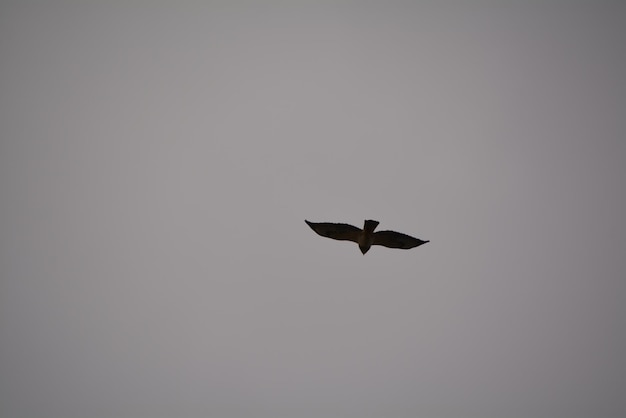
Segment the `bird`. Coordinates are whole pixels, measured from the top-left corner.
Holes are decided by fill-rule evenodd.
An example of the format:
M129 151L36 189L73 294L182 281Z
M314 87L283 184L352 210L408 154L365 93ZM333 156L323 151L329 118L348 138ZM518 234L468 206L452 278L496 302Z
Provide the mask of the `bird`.
M416 247L429 242L415 238L405 234L393 231L382 231L374 232L375 228L379 225L379 222L374 220L365 220L363 229L344 223L332 223L326 222L316 223L305 220L305 223L319 235L325 237L337 240L344 240L356 242L359 246L360 250L364 256L372 245L380 245L391 248L408 249Z

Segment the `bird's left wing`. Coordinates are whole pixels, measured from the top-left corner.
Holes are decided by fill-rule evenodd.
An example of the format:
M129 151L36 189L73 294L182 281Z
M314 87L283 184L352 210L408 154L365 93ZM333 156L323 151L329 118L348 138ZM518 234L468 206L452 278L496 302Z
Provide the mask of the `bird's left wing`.
M374 233L373 237L374 237L373 245L380 245L391 248L408 249L416 247L428 242L410 236L405 234L393 231L379 231Z
M337 240L345 240L358 242L358 237L362 230L352 225L340 223L316 223L305 220L305 221L315 232L321 236L331 238Z

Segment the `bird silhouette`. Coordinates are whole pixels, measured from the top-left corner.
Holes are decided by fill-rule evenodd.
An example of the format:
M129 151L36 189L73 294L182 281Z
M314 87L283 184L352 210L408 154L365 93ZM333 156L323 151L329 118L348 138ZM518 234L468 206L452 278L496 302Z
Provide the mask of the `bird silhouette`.
M416 247L428 242L413 237L405 234L393 231L383 231L373 232L380 222L373 220L365 220L363 229L344 223L317 223L305 221L318 235L337 240L343 240L352 241L358 243L360 250L364 254L369 250L372 245L380 245L391 248L408 249Z

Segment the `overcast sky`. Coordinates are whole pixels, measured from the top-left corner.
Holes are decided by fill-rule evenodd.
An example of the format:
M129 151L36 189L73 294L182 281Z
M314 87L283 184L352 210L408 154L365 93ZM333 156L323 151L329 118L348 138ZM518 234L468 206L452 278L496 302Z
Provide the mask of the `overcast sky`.
M0 11L0 416L17 418L204 417L543 417L626 417L626 186L626 30L626 7L618 1L308 2L150 2L4 1ZM374 247L364 257L355 244L321 238L303 220L362 224L364 219L378 219L380 226L432 242L408 251Z

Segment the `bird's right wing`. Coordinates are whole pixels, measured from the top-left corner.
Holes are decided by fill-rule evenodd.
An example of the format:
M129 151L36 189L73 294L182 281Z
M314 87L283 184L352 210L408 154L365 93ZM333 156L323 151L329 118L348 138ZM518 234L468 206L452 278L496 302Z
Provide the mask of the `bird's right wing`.
M305 220L305 221L318 235L338 240L345 240L357 242L359 235L362 231L361 229L348 224L338 223L316 223Z
M374 240L373 245L380 245L391 248L408 249L416 247L428 242L410 236L405 234L393 231L380 231L373 234Z

